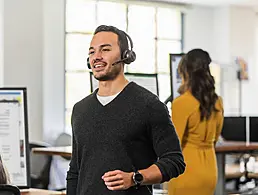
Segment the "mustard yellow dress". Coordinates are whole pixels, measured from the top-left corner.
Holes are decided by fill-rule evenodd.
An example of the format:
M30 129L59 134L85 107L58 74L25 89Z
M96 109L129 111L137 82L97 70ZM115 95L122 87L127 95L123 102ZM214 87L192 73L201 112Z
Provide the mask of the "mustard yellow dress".
M213 195L214 193L217 181L217 164L214 146L221 132L223 123L223 107L221 98L218 99L215 106L220 112L213 112L209 120L200 121L199 101L188 91L187 91L172 102L172 120L180 140L183 154L185 159L186 169L184 173L177 178L170 180L168 187L169 195Z

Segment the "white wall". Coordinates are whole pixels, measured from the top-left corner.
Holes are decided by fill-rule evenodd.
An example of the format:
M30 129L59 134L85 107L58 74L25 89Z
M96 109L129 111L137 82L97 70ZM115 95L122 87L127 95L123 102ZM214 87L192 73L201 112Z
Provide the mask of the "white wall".
M229 16L230 16L229 8L227 7L218 7L214 9L213 14L213 21L214 23L212 35L213 37L213 52L212 56L213 60L219 63L227 64L230 63L230 36L230 20Z
M214 9L210 7L194 6L184 12L185 14L184 35L184 52L187 52L192 49L197 48L201 48L207 51L212 54L214 52L213 47L214 44L213 39L213 15Z
M256 56L257 52L257 31L258 27L257 24L258 18L252 8L242 7L205 7L195 6L187 11L185 19L185 48L184 52L186 52L193 48L201 47L203 49L208 51L215 62L221 64L222 70L222 82L221 93L224 99L225 113L227 115L239 115L239 107L240 103L239 92L239 83L236 76L237 67L234 63L234 57L239 56L247 60L249 67L250 80L246 81L243 81L242 88L242 102L241 100L242 108L242 115L258 115L258 103L256 103L258 96L258 90L253 90L258 88L257 76L258 70L258 61Z
M29 135L30 139L42 140L42 50L42 35L42 0L5 0L4 5L4 85L14 87L18 86L21 87L27 87L28 93L28 103L29 125Z
M44 21L43 19L44 26L43 30L44 32L44 36L43 41L44 45L43 54L43 118L44 140L52 141L58 134L64 131L65 119L65 112L64 108L65 102L65 82L64 84L65 76L64 68L65 42L65 5L64 0L44 0Z
M4 28L3 30L4 26L4 0L0 0L0 87L4 86L3 85L4 79Z
M3 35L4 43L1 44L2 39L0 35L0 44L3 48L0 52L0 86L2 78L4 86L14 86L27 87L28 91L29 136L29 140L44 140L50 142L60 133L64 131L64 89L64 19L65 12L64 5L65 0L21 0L5 0L4 4L3 27L1 35ZM0 31L1 29L1 4L0 5ZM1 58L2 52L4 56Z
M230 27L231 33L230 32L231 45L230 43L231 49L231 56L239 56L244 58L248 62L249 80L247 81L242 81L242 111L243 115L253 115L258 113L258 102L257 104L258 91L253 89L258 89L258 82L256 71L258 69L258 65L256 62L257 57L256 44L256 37L257 21L258 19L255 12L253 8L237 7L231 7L230 12L231 23Z

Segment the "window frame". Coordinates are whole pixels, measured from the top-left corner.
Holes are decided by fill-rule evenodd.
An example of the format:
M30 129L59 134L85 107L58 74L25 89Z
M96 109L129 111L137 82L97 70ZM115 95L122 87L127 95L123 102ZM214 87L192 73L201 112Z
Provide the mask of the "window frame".
M142 4L134 1L132 2L123 2L112 0L114 1L105 1L105 2L109 2L125 4L126 8L126 27L125 32L128 32L128 27L130 18L129 17L129 6L132 5L144 5L154 7L155 11L155 19L154 17L155 23L155 37L153 37L155 43L154 50L154 74L166 75L170 75L170 72L164 72L158 70L158 41L163 40L173 41L177 41L181 43L181 54L184 50L184 14L182 11L176 10L181 13L180 14L180 18L181 22L180 21L181 31L181 38L179 39L174 39L158 37L157 32L157 12L159 3L154 5L154 4L146 2ZM71 115L72 109L72 108L67 107L67 82L66 78L67 74L78 73L87 73L88 71L89 75L91 71L87 68L86 61L87 56L85 56L85 69L81 70L74 70L76 71L69 69L68 71L66 66L67 64L67 41L67 35L74 34L87 35L91 35L94 33L92 32L86 32L80 31L82 32L74 31L67 31L66 26L65 29L65 61L64 59L65 67L65 99L65 103L64 107L65 115L64 113L65 119L65 129L69 128L67 122L67 113L68 111ZM98 22L98 2L103 2L102 0L91 0L96 3L95 4L95 23L97 26ZM136 72L130 71L130 70L129 66L125 66L125 72L132 73L138 73ZM67 1L69 0L66 0L65 11L66 15L67 13ZM172 87L168 86L169 90L172 89L170 88ZM140 72L143 73L149 73L147 72ZM168 85L171 85L171 83L168 83ZM161 89L160 85L158 89ZM169 67L169 63L168 61L168 65ZM169 70L170 71L170 68L168 68ZM173 9L172 6L171 9Z

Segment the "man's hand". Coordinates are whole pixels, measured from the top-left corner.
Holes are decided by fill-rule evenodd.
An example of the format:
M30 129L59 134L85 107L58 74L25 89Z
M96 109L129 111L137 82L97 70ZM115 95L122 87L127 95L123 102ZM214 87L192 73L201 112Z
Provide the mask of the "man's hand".
M132 179L133 175L133 172L127 173L129 172L124 172L120 170L116 170L114 171L110 171L105 173L102 177L103 181L104 179L105 184L109 190L125 190L129 188L134 185L134 183Z

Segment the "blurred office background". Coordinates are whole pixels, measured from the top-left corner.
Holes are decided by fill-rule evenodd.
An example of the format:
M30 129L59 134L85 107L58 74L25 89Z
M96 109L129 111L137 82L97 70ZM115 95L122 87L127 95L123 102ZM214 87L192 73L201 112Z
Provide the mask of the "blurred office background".
M24 86L28 87L29 129L29 140L36 140L53 141L62 132L71 133L70 122L71 109L74 103L90 93L89 71L86 66L87 50L92 33L98 24L109 24L114 25L128 32L134 41L134 49L138 55L135 63L126 67L126 72L149 73L158 73L160 98L163 102L170 94L169 61L169 53L177 53L186 52L193 48L199 47L208 51L214 62L217 91L224 97L225 115L238 115L241 104L241 115L258 115L257 99L258 71L257 51L258 45L258 30L257 1L243 0L210 0L152 1L118 1L62 0L0 0L0 86ZM247 61L249 78L239 83L236 76L237 67L234 60L239 56ZM239 85L241 85L241 95L239 91Z
M71 134L71 127L70 123L72 107L78 101L91 93L90 72L87 68L86 63L89 45L93 32L98 25L102 24L113 25L129 33L133 40L137 58L136 62L126 67L126 72L135 73L158 74L159 90L160 101L164 101L171 95L170 70L170 63L169 54L183 53L195 48L201 48L209 52L213 60L211 68L216 81L216 92L223 97L225 112L225 116L240 116L251 117L258 116L258 56L258 0L195 0L145 1L125 0L121 1L111 0L0 0L0 87L27 87L28 95L28 101L29 141L43 141L55 146L61 133ZM240 80L236 77L239 69L239 59L243 59L247 67L248 79ZM245 129L243 135L239 140L246 136Z

